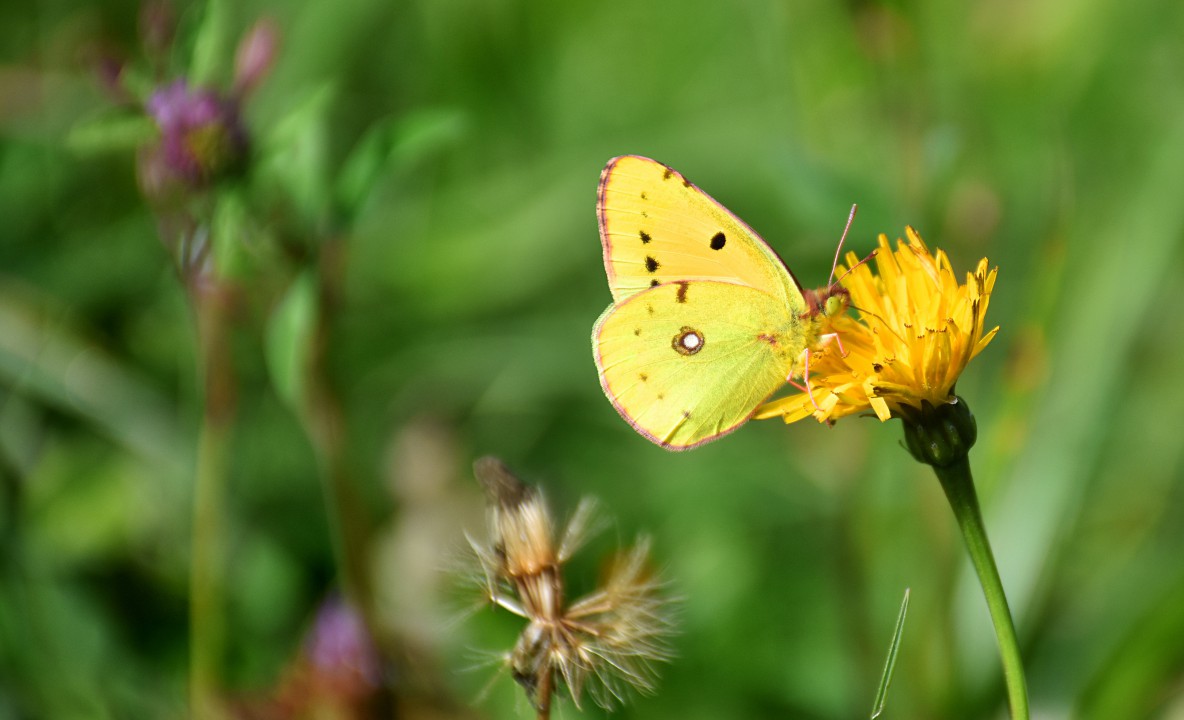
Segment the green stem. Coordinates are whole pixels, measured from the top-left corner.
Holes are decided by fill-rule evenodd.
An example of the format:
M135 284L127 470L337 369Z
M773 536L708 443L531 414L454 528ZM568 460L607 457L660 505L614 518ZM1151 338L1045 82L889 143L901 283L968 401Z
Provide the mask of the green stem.
M364 617L368 628L372 628L373 600L368 565L368 531L365 514L361 509L361 503L351 482L343 451L342 414L333 397L323 394L312 404L316 409L308 411L304 420L306 430L311 438L317 460L323 495L326 504L331 543L345 594ZM315 388L318 393L325 388Z
M1029 720L1029 710L1026 684L1018 640L1004 591L988 540L979 506L967 455L963 455L960 460L947 465L933 465L934 469L956 518L985 596L1000 652L1012 716L1016 720Z
M203 416L196 462L192 535L190 587L190 707L193 718L216 718L224 716L218 697L218 671L224 647L223 597L225 562L223 522L227 456L236 404L226 334L225 300L216 291L205 294L196 291L192 297L195 305L203 398Z
M224 563L221 517L224 485L226 431L207 422L201 430L196 471L193 516L190 592L190 703L193 717L210 717L217 713L217 671L223 648L224 629L221 610Z
M318 281L318 313L311 342L302 421L316 453L328 514L334 553L346 595L361 613L372 636L377 638L369 564L370 527L361 500L351 480L347 459L345 416L331 380L328 364L328 352L332 344L332 321L339 305L344 269L344 244L340 238L330 238L322 248Z

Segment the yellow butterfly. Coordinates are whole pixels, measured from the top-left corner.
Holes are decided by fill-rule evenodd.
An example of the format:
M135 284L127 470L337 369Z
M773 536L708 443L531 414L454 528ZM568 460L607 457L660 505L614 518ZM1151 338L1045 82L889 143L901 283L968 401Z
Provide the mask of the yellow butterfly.
M780 258L751 228L676 171L656 161L638 156L621 156L610 161L600 177L598 215L605 267L614 302L595 323L592 334L593 352L604 392L622 417L643 436L669 450L689 449L728 434L749 419L764 401L793 376L805 352L818 343L823 318L846 310L846 291L836 284L820 291L804 291Z

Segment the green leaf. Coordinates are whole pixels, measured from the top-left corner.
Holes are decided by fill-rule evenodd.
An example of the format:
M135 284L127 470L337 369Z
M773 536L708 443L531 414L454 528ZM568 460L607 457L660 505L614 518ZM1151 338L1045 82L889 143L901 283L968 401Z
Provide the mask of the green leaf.
M227 76L226 70L233 61L233 49L230 4L225 0L209 0L206 6L206 10L195 36L192 59L189 70L189 79L195 85L210 85Z
M116 113L105 113L99 116L81 121L70 130L66 139L66 144L69 149L80 154L92 154L133 150L153 140L159 133L152 119L139 113L130 114L125 110L121 110Z
M300 410L306 395L306 380L311 351L317 307L316 290L316 277L311 273L304 273L294 281L272 314L267 331L266 359L273 383L279 396L296 411Z
M174 479L185 474L191 462L189 446L177 421L177 411L170 401L156 390L156 383L141 370L109 355L88 340L84 332L65 325L46 312L48 301L0 288L0 386L70 416L79 418L133 453L153 463L161 478ZM20 435L12 435L17 418L13 416L12 400L6 400L4 416L6 442L20 439Z
M329 139L331 132L328 116L337 95L336 84L327 83L315 87L299 100L294 108L270 128L261 129L261 140L264 147L254 172L260 183L274 185L287 195L289 206L299 211L304 222L315 227L327 218L330 197L327 179L330 175L329 166Z
M430 108L413 112L397 120L388 117L375 123L358 143L344 164L337 183L337 199L343 210L350 215L356 214L384 173L410 164L454 142L464 131L464 115L454 108Z
M254 263L253 258L247 247L247 241L251 234L251 221L245 198L241 193L234 190L225 190L218 193L212 219L211 228L215 266L219 277L228 278L243 277L249 274Z

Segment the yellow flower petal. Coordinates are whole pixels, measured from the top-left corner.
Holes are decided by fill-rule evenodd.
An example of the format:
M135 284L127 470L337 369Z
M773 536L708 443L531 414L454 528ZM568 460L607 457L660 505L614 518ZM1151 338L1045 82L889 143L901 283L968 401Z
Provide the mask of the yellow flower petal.
M901 407L921 408L923 402L935 405L952 401L954 385L969 361L989 344L998 331L997 327L984 333L985 317L998 269L988 269L987 258L982 258L960 284L944 251L931 253L917 232L908 226L906 240L897 240L894 251L885 235L880 234L874 261L860 265L854 253L848 253L841 283L850 295L850 304L859 317L839 316L825 321L823 334L837 333L838 342L822 343L811 349L809 392L771 400L757 411L755 418L781 417L788 423L811 416L823 423L870 409L882 422L900 414Z

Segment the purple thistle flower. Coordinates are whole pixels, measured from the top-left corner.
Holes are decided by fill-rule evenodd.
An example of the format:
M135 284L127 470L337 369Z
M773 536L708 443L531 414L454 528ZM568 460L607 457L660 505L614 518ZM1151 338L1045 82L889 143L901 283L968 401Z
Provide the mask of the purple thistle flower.
M381 667L379 657L361 617L352 607L340 598L332 597L322 604L305 646L306 654L313 669L318 675L347 683L353 678L372 688L379 685L381 678Z
M190 87L186 80L181 79L157 89L146 102L146 110L155 121L160 131L159 143L147 151L141 162L141 173L145 191L156 196L174 180L194 188L203 186L237 166L244 157L247 149L247 135L241 123L237 99L225 97L210 89Z

